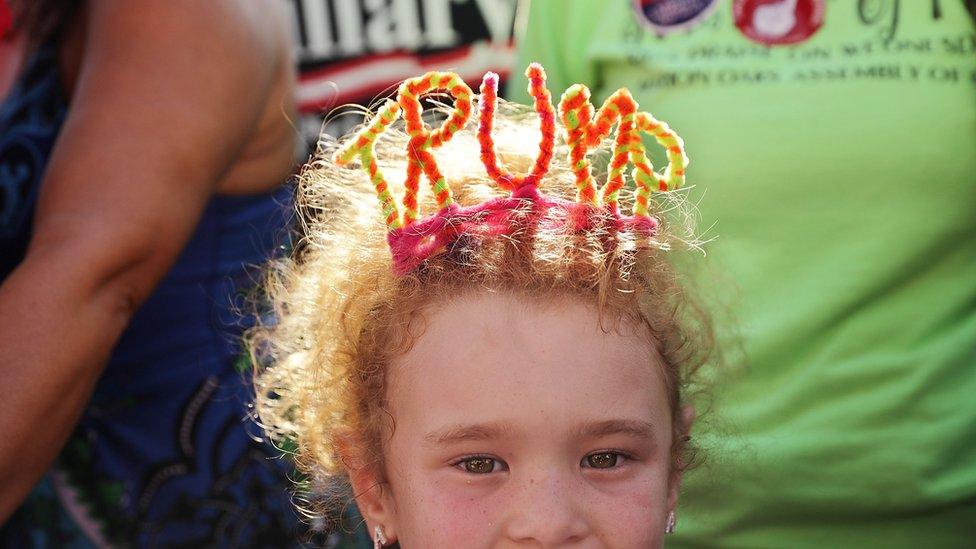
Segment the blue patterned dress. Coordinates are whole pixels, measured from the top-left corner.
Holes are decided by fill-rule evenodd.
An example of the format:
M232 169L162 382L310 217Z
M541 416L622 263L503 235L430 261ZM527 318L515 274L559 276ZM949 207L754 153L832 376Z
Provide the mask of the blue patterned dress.
M161 547L280 547L293 545L306 529L298 521L287 492L289 469L273 448L254 440L258 430L247 420L250 389L247 368L241 358L239 336L246 323L235 309L243 304L242 293L258 276L252 267L268 259L285 233L289 188L272 194L242 197L215 197L207 207L193 236L169 273L134 317L118 344L79 423L54 467L0 531L0 547L67 547L116 546ZM33 54L9 95L0 105L0 282L22 261L31 233L31 224L44 170L69 107L59 77L56 49L48 46Z

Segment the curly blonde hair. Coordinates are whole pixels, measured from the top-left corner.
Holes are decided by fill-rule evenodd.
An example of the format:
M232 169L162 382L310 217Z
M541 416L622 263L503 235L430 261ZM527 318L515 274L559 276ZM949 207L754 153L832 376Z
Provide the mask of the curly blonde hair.
M255 413L267 436L288 449L306 480L298 493L308 515L319 519L349 501L349 467L371 467L382 478L384 429L390 428L386 404L387 368L393 358L407 351L418 335L411 320L434 303L472 290L517 292L534 296L569 295L597 305L604 327L621 320L644 326L663 360L675 435L672 451L675 467L683 468L691 462L686 426L681 424L682 389L710 352L711 332L708 317L688 299L668 261L666 249L690 235L686 216L665 215L654 238L614 230L609 218L592 223L585 232L556 230L514 217L512 232L500 236L462 235L445 250L404 275L394 275L383 217L372 185L362 169L339 167L330 159L343 142L324 138L315 159L304 168L298 179L299 240L290 258L275 263L269 271L267 286L272 321L251 330L246 341L257 366ZM502 193L490 183L480 160L475 128L467 127L435 153L459 205L475 204ZM527 170L538 137L537 116L522 105L501 103L494 127L502 159L512 171ZM576 190L565 141L558 141L554 164L539 186L547 195L573 200ZM387 176L403 172L408 137L400 126L386 132L377 145L377 155ZM598 162L610 148L609 140L594 155Z

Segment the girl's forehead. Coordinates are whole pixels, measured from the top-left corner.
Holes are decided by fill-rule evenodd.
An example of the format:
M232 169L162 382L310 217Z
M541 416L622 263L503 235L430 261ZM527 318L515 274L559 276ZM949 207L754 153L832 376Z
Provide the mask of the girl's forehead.
M529 418L537 419L541 427L556 422L579 424L609 419L619 419L670 424L662 366L649 335L641 329L622 322L611 330L601 324L597 308L579 298L559 297L547 300L515 294L486 292L463 295L430 308L421 319L423 327L411 350L391 363L389 403L399 422L406 419L423 423L478 420L500 423L515 422L525 427Z

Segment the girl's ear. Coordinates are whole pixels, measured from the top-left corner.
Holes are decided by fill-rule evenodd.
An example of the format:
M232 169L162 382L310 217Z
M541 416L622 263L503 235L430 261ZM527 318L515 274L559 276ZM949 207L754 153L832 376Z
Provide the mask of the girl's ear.
M396 520L395 505L390 491L384 479L376 456L366 456L365 445L352 436L338 436L336 443L339 456L347 470L354 498L360 513L365 520L371 537L375 535L378 526L389 544L396 540Z
M669 511L673 511L677 506L683 470L685 465L683 456L679 455L669 480L669 489L667 505ZM686 405L681 408L680 415L681 428L678 432L678 436L685 437L690 437L691 429L696 417L696 413L694 407L690 405ZM682 448L686 443L682 442Z

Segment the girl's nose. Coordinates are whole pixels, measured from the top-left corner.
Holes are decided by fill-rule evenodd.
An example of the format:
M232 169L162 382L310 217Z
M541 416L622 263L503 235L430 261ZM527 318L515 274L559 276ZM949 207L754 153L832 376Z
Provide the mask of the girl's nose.
M506 535L510 540L531 547L572 547L591 537L591 531L585 512L586 507L580 499L583 490L573 488L572 480L551 471L529 476L520 481L518 486L511 487L518 492L507 515Z

